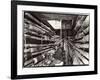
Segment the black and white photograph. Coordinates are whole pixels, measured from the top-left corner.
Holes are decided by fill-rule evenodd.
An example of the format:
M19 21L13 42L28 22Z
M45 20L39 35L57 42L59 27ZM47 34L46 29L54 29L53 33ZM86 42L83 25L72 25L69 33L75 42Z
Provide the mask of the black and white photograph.
M89 64L89 37L90 19L89 14L83 14L65 13L67 14L59 13L39 12L29 11L23 11L24 15L23 16L23 67L33 67L48 66L46 67L55 66L76 66L74 65L81 66L88 66Z
M39 2L27 1L12 1L11 6L11 57L11 78L14 79L35 78L50 77L67 76L78 75L82 75L97 74L97 41L96 43L97 37L97 6L89 5L70 4L54 3Z

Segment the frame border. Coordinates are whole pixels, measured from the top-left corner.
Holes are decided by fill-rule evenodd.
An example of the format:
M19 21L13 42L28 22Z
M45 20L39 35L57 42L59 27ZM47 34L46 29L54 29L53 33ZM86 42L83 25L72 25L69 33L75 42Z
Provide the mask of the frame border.
M36 78L51 77L56 77L65 76L69 76L84 75L96 74L98 73L97 64L97 5L90 5L72 4L56 3L52 3L42 2L26 1L11 1L11 79L21 79L32 78ZM95 52L94 59L94 64L95 62L94 67L94 71L89 71L77 72L61 73L57 73L41 74L37 74L33 75L35 74L32 74L28 75L30 74L24 75L17 75L17 5L32 5L43 6L58 7L62 7L77 8L94 9L94 17L95 15L94 22L94 28L95 26L94 33L94 54Z

